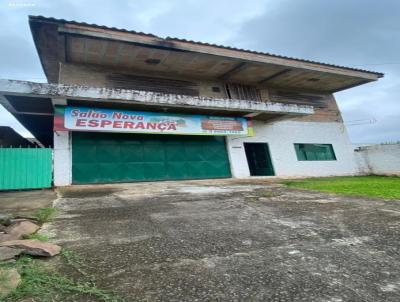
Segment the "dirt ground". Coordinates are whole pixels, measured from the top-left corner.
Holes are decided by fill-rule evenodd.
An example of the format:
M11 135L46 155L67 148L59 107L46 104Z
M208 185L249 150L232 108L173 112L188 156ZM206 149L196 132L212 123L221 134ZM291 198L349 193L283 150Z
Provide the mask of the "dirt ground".
M59 217L45 229L57 242L85 259L85 271L94 277L98 286L114 291L128 301L389 301L400 301L400 201L392 201L347 197L322 193L289 189L278 183L264 180L241 181L229 179L220 180L144 183L95 186L77 186L61 190L55 204L59 211Z
M39 190L19 191L4 191L0 192L0 213L5 213L17 215L25 215L29 216L33 214L37 209L41 208L52 207L52 203L56 198L57 196L55 191L48 189Z

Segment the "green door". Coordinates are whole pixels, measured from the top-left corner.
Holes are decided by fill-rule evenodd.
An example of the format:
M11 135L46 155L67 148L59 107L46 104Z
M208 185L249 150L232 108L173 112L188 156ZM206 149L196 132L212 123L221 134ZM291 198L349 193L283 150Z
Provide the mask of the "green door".
M269 151L268 143L244 143L245 151L248 163L251 176L274 176L274 171Z
M79 184L88 183L103 183L162 180L220 178L230 177L230 169L224 137L210 136L199 136L136 134L100 133L74 132L72 136L72 167L73 183Z

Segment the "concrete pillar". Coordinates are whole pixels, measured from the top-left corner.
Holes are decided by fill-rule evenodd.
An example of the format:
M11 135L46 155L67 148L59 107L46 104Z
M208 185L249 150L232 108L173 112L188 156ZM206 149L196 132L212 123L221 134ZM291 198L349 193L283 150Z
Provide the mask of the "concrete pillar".
M72 152L71 143L70 132L66 131L58 131L54 133L54 156L53 160L54 170L54 186L66 186L72 184Z
M226 139L227 145L228 156L229 158L232 177L236 178L240 178L249 177L250 173L245 152L243 143L242 139L228 136Z

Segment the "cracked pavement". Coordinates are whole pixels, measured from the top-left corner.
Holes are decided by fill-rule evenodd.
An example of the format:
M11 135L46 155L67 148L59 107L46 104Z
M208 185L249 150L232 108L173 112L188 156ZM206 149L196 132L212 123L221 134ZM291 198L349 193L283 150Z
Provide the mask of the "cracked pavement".
M400 201L360 198L286 188L276 181L262 179L242 180L214 180L141 183L85 186L74 186L59 190L59 198L54 202L60 214L45 230L55 242L75 252L85 260L85 269L93 276L100 287L113 290L128 301L383 301L400 301Z

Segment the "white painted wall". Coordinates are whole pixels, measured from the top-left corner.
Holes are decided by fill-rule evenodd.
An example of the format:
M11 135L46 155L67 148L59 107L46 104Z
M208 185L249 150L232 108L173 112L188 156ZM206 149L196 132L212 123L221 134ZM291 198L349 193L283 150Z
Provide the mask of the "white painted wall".
M255 121L254 126L255 136L251 137L227 137L227 146L231 167L232 176L236 178L248 177L250 174L244 149L243 142L261 142L268 143L276 176L288 177L297 176L322 176L345 175L354 175L360 172L356 159L359 159L354 151L354 146L350 142L343 123L298 122L300 121L284 121L272 123L267 123ZM65 186L72 184L72 150L70 132L59 131L54 134L54 182L55 186ZM298 161L295 151L294 143L307 143L332 144L334 149L337 161Z
M293 176L322 176L345 175L354 175L358 173L358 168L356 164L354 153L354 148L349 139L346 129L342 123L301 122L297 121L283 121L272 123L267 123L255 121L254 125L255 137L227 137L227 145L231 166L232 176L238 178L251 176L249 170L243 144L245 142L261 142L268 143L276 176L288 177ZM307 143L332 144L337 160L335 161L298 161L293 143Z
M359 151L355 153L360 172L364 174L391 175L400 175L400 144L387 144L383 145L364 145L357 148Z
M70 132L64 131L58 131L54 133L54 185L57 186L64 186L72 184L72 149L71 145Z

